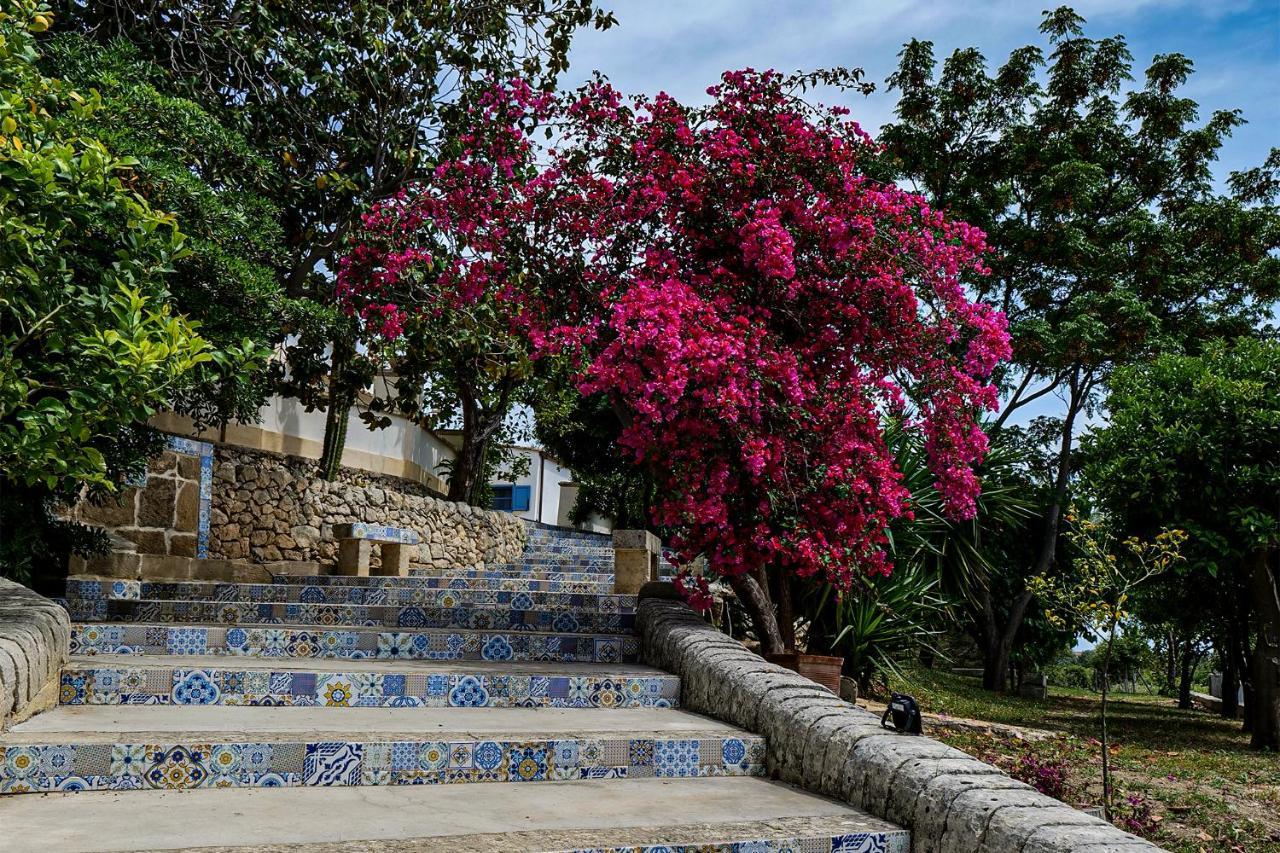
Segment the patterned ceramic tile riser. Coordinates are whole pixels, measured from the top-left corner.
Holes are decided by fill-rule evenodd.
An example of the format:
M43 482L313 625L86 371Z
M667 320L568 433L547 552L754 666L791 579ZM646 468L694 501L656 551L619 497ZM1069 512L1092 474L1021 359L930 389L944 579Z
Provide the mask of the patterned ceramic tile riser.
M69 665L62 670L59 699L62 705L239 705L315 707L527 707L620 709L629 708L672 708L678 704L679 680L669 675L498 675L474 672L344 672L331 669L277 671L237 668L230 658L224 667L202 669L155 665L121 666Z
M364 628L331 630L294 627L247 627L174 625L99 624L72 623L70 654L183 655L243 656L265 658L318 658L580 662L593 663L635 663L640 655L637 637L618 635L550 634L527 632L423 631L382 631Z
M452 579L475 580L500 580L508 578L522 578L553 581L564 583L589 583L612 586L614 579L613 573L564 571L544 569L532 569L521 567L498 567L486 569L448 570L442 573L435 569L415 568L410 570L412 577L435 576Z
M720 842L688 844L667 844L598 848L582 848L555 853L909 853L910 845L909 834L904 830L894 830L799 837L780 839L745 839Z
M764 740L754 736L694 735L672 739L605 736L547 740L490 740L486 739L333 741L203 742L39 744L5 747L0 768L0 794L56 791L430 784L496 782L530 782L587 779L764 775Z
M313 583L305 579L299 583L245 584L214 582L173 582L73 580L67 581L67 596L70 601L131 600L209 601L230 602L297 602L317 604L337 604L454 607L472 605L503 605L522 610L561 607L616 613L634 612L637 596L591 593L553 592L501 589L457 589L355 584L346 585Z
M481 579L441 576L437 570L425 570L413 569L409 577L388 577L374 576L368 577L329 575L305 577L307 585L354 586L417 589L497 590L600 594L612 594L614 583L612 575L607 581L573 582L550 581L543 579L522 577ZM299 578L282 576L276 578L276 582L282 584L296 584Z
M79 621L148 622L187 624L213 623L229 625L280 625L390 627L405 629L457 629L531 632L631 634L634 628L634 613L612 613L583 608L517 609L505 605L407 606L311 604L306 603L98 600L72 599L68 603L72 618Z

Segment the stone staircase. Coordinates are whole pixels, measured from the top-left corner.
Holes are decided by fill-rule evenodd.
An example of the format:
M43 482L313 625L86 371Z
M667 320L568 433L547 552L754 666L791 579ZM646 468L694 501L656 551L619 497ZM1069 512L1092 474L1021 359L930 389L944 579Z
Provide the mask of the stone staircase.
M639 663L635 596L613 594L613 551L606 536L532 526L521 563L478 570L435 570L406 577L280 576L272 583L119 580L72 577L65 602L72 617L71 660L61 673L60 706L0 734L0 851L213 849L302 850L621 851L907 851L907 833L839 803L766 779L766 743L757 735L680 709L680 679Z

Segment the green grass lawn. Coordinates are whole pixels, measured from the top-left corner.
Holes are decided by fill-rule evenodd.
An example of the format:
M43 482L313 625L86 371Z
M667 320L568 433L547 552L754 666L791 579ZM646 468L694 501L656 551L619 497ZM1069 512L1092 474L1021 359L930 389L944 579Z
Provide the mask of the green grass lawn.
M1126 828L1137 829L1157 843L1173 851L1280 851L1280 754L1252 752L1237 723L1197 710L1179 711L1172 699L1154 696L1123 694L1110 703L1111 752L1121 813L1132 820ZM931 734L957 747L1010 768L1023 759L1025 767L1061 761L1069 785L1061 798L1077 805L1100 803L1099 696L1085 691L1051 688L1052 697L1043 701L984 692L975 679L922 669L905 671L902 678L891 679L891 689L915 696L925 712L1052 731L1063 736L1040 742L1021 741L973 731L939 730Z

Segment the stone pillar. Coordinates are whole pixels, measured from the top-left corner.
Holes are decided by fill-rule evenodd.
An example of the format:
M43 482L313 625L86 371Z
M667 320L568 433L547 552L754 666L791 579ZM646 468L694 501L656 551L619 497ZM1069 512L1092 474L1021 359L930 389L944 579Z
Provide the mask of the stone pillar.
M339 544L339 554L337 568L337 574L351 576L369 576L372 543L366 539L342 538Z
M637 594L645 583L658 579L658 570L661 542L656 536L646 530L614 530L612 536L615 553L615 578L614 593L619 594Z
M407 577L409 573L411 551L418 546L402 543L385 542L380 545L380 551L381 563L380 567L371 573L381 576L390 576Z

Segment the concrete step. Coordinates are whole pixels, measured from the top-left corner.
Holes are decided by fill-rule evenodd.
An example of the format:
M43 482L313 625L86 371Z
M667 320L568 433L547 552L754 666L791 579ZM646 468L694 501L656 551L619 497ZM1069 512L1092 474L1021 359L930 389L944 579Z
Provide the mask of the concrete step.
M124 714L123 720L84 719L80 715L45 721L38 730L19 727L0 737L6 759L0 767L0 794L65 791L431 784L493 782L541 782L572 779L681 778L763 774L765 752L764 739L733 727L679 711L625 713L630 727L621 730L603 711L538 712L521 709L488 709L478 732L470 709L375 709L382 718L375 730L352 725L349 716L329 708L274 708L252 720L239 721L239 709L227 708L175 730L184 708L154 708L151 715ZM148 718L164 724L161 731L141 728ZM682 718L678 727L667 726L672 716ZM88 730L72 728L83 723L94 727Z
M640 646L635 636L594 634L425 629L382 630L374 628L331 629L292 625L251 626L133 623L71 623L70 653L148 655L164 654L278 658L301 658L549 661L595 663L637 662Z
M560 607L590 609L602 612L634 612L637 596L592 593L552 592L537 590L428 588L420 585L407 586L373 585L362 583L311 583L309 578L294 583L240 584L213 582L179 582L97 581L68 579L66 592L68 601L147 600L244 602L299 602L317 604L335 604L455 607L473 605L506 605L513 609L536 609Z
M69 707L126 705L317 706L352 708L572 708L576 709L669 708L679 703L679 678L659 670L633 665L497 662L474 661L451 664L419 660L322 660L183 655L96 655L74 658L62 669L60 703Z
M550 609L519 609L506 605L374 605L320 604L304 602L252 602L70 599L67 605L73 620L84 621L181 623L186 624L217 623L241 626L291 624L328 628L346 626L375 627L380 626L407 629L453 629L612 634L632 634L634 627L635 613L605 612L585 607L561 607Z
M754 776L698 779L630 779L460 785L215 790L143 792L123 798L114 791L0 798L0 850L4 853L169 850L173 849L254 850L326 851L378 850L382 853L434 850L455 853L586 851L637 853L655 848L737 853L748 849L907 853L908 833L840 803Z

